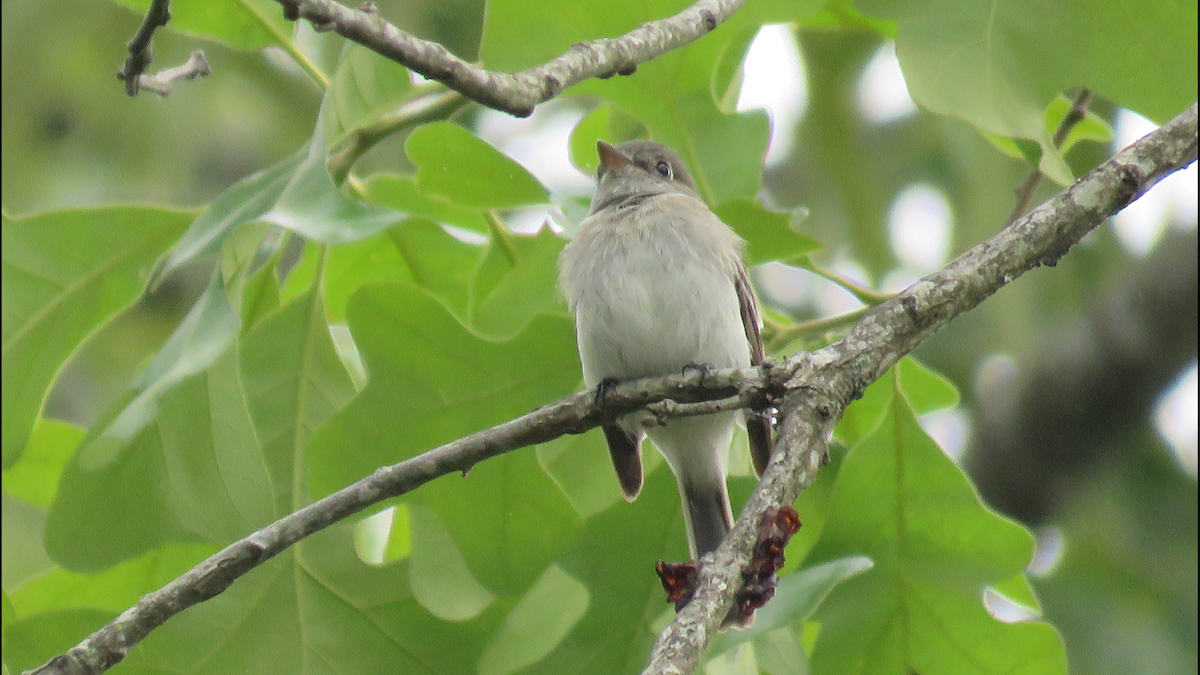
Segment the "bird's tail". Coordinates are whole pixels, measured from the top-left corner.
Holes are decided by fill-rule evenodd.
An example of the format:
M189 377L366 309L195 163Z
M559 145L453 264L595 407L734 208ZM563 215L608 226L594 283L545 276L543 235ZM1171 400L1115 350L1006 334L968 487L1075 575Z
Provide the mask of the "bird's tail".
M683 512L687 528L689 547L692 557L696 559L717 549L733 525L731 507L725 483L689 485L681 481L679 486L683 504Z

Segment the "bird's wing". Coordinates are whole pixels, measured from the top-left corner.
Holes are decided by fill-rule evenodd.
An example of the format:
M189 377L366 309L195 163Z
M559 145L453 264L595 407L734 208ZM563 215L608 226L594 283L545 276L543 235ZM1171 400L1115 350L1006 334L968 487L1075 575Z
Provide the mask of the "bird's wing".
M749 282L744 265L739 261L736 267L735 285L738 298L743 326L750 346L752 366L762 365L764 358L764 349L760 333L761 322L754 294ZM756 473L760 475L765 471L773 450L772 416L770 408L750 410L747 416L747 430L751 455Z

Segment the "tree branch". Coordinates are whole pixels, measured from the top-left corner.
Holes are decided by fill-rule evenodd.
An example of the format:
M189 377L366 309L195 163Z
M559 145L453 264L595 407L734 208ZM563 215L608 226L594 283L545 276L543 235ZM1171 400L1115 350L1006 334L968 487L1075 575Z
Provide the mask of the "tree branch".
M127 95L131 97L136 95L144 88L164 97L171 93L171 82L182 79L189 80L210 74L211 70L203 51L194 51L184 64L163 70L153 76L145 75L146 71L153 59L153 51L152 37L157 29L165 26L170 21L169 0L153 0L141 25L135 34L126 44L129 55L125 63L117 72L118 79L124 81Z
M604 38L575 44L564 53L542 65L516 73L492 71L460 59L440 44L414 37L383 19L371 2L354 10L331 0L278 0L290 20L307 19L319 31L332 31L403 65L427 78L438 81L483 105L520 117L528 117L537 105L553 98L569 87L591 78L633 74L639 64L695 41L713 30L731 16L746 0L700 0L674 16L649 22L617 38Z
M704 414L714 407L688 404L717 400L722 409L739 402L741 407L761 407L766 396L779 403L782 416L779 449L730 535L702 569L695 597L660 635L646 673L688 673L695 668L708 641L727 612L766 509L792 503L801 490L811 483L826 454L825 442L846 407L873 381L929 336L1021 274L1040 265L1053 266L1082 236L1172 172L1197 159L1197 108L1195 104L1174 120L1116 155L1033 212L889 300L869 310L845 338L821 350L757 368L685 374L623 383L607 392L603 411L596 405L592 391L574 394L516 419L463 438L403 462L377 470L374 474L283 518L222 550L158 591L152 593L66 653L32 672L95 675L120 662L130 649L173 615L216 595L252 569L307 536L382 501L407 492L439 476L464 471L480 461L516 449L584 431L651 404L669 399L681 405L663 405L661 414Z
M801 491L812 483L826 451L825 442L847 406L897 361L942 327L1030 269L1043 265L1052 266L1087 233L1149 189L1164 176L1197 160L1197 108L1195 104L1151 135L1131 145L1038 208L891 299L870 310L844 339L800 359L780 408L783 422L777 451L730 534L701 569L694 598L661 633L643 675L693 673L711 637L727 613L741 582L741 571L747 564L765 511L793 503Z

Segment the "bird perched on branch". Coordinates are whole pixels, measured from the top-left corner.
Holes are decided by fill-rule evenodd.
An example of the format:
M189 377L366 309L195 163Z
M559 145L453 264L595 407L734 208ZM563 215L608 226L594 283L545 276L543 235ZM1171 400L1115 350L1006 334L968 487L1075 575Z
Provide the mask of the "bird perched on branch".
M758 311L741 256L742 241L700 198L684 163L672 149L654 141L634 140L615 146L599 141L598 185L588 216L561 254L559 284L576 319L577 339L586 386L597 387L601 399L605 387L617 381L678 373L688 367L739 368L762 364L763 352ZM726 483L727 459L738 411L709 415L671 419L662 425L644 427L645 414L631 414L602 429L625 497L632 501L641 489L643 475L640 446L647 432L675 474L682 501L691 554L698 558L716 549L733 525ZM747 413L747 429L755 468L760 474L769 460L772 447L771 417L763 412Z

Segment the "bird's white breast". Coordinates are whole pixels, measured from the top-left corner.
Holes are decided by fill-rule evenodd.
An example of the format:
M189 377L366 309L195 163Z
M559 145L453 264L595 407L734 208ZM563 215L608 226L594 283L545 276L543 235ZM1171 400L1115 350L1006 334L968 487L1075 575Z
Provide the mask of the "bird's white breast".
M740 240L699 201L687 195L657 195L624 211L589 217L563 252L560 284L575 314L585 383L592 387L605 378L625 379L679 372L687 363L704 364L719 368L749 366L750 357L734 283Z

